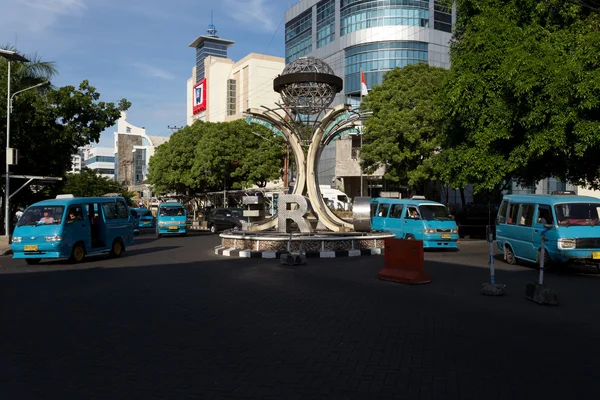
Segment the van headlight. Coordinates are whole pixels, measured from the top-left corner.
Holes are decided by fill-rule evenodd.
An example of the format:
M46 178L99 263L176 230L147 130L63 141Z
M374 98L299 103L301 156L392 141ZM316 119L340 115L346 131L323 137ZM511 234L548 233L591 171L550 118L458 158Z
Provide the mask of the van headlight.
M451 233L454 234L458 234L458 228L453 228L452 230L451 228Z
M46 238L46 242L57 242L62 240L62 237L57 235L53 236L47 236Z
M572 249L576 247L576 239L570 238L560 238L562 239L558 239L558 248L561 249Z
M436 233L436 229L432 228L425 228L423 231L423 233L427 234L431 234Z
M20 243L22 240L22 238L20 237L13 236L12 241L14 243Z

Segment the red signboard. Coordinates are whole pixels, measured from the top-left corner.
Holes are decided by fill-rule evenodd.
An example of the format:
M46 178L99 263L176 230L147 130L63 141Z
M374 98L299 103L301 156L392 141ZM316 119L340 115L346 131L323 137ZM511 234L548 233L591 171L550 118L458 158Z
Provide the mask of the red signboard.
M206 80L205 78L193 86L193 113L194 115L206 110Z

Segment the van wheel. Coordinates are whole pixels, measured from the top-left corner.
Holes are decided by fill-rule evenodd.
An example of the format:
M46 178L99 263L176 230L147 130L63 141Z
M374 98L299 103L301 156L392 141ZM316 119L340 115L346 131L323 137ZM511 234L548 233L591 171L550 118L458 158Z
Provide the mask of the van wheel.
M112 247L110 251L110 256L116 258L121 256L123 251L123 244L121 240L122 239L115 239L113 242Z
M27 264L30 265L36 265L40 263L41 259L37 258L33 259L34 258L29 258L25 259Z
M75 244L72 250L71 256L69 257L69 261L73 263L78 263L82 262L85 256L85 249L81 243L76 243L78 244Z
M210 229L210 233L212 234L216 234L217 233L217 229L215 225L213 224L211 224L209 228Z
M511 265L515 265L517 264L517 260L510 245L506 245L505 248L505 252L504 257L507 264Z
M415 237L414 236L409 234L410 235L406 235L405 239L408 240L415 240Z

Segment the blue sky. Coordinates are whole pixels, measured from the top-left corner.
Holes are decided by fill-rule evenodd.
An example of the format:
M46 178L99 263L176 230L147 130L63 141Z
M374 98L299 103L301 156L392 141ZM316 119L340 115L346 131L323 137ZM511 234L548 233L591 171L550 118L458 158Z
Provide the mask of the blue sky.
M166 126L184 126L186 117L186 82L195 63L195 49L187 47L197 36L205 35L213 12L213 21L219 37L237 42L229 48L228 57L237 61L252 52L284 57L284 27L283 18L285 10L298 0L7 0L0 0L0 45L15 45L21 54L38 53L45 61L55 61L59 74L52 82L56 86L77 85L86 78L101 94L101 100L115 102L124 97L133 103L128 113L128 121L137 126L145 126L149 135L169 136L172 132ZM113 127L102 135L100 146L112 146Z

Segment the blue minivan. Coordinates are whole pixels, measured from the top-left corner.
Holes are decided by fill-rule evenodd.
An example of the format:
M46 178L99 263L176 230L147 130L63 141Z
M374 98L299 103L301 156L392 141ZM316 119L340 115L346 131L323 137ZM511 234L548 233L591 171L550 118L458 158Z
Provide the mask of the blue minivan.
M47 200L36 203L27 208L18 222L13 233L11 248L14 258L24 258L28 264L37 264L42 259L51 259L66 258L74 262L81 262L86 255L108 252L115 257L120 256L127 246L132 244L134 236L133 225L127 203L123 197L98 197L76 198L71 195L60 195L55 199Z
M178 235L185 236L187 232L187 219L185 207L179 203L166 202L159 205L157 213L157 233L158 237L165 235Z
M540 254L542 234L545 238L545 261L562 263L573 262L579 262L600 265L600 199L592 197L569 194L554 194L552 195L505 195L500 206L496 220L496 239L498 251L503 252L505 261L510 264L515 264L519 260L538 262Z
M434 248L457 249L459 238L457 224L444 205L440 203L420 198L405 199L387 198L371 198L371 230L376 231L388 231L395 234L397 239L422 240L424 248Z
M146 227L153 228L155 225L154 221L154 217L152 213L152 211L147 208L136 208L139 220L139 227L141 228Z

